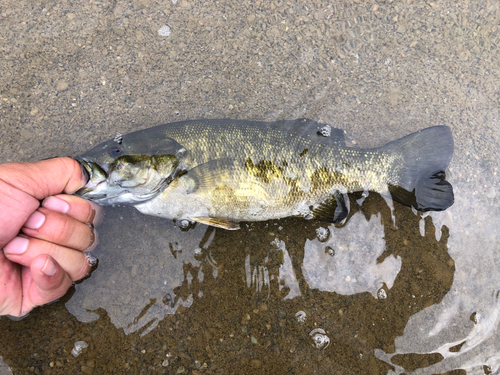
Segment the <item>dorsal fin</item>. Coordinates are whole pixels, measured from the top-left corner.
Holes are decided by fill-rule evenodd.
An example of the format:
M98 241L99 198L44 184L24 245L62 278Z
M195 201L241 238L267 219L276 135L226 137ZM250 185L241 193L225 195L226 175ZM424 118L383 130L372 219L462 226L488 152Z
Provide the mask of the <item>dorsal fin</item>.
M277 130L285 134L295 137L301 137L332 147L345 147L345 141L344 131L316 121L302 118L294 120L282 120L271 122L229 119L205 119L184 121L161 125L146 130L151 134L160 138L165 137L165 133L174 138L177 131L186 132L193 126L202 126L211 128L215 132L225 131L229 127L243 128L248 127L256 128L263 134L271 130ZM141 135L139 132L129 134L135 136L136 134ZM187 143L183 146L187 147Z

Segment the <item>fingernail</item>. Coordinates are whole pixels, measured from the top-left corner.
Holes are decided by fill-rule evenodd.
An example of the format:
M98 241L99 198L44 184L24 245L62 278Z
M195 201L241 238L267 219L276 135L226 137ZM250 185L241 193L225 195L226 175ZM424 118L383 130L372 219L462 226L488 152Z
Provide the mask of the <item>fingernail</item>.
M28 219L24 225L26 227L32 229L39 229L43 224L45 220L45 215L38 211L35 211Z
M48 197L42 202L42 206L48 209L59 212L63 213L67 213L68 212L70 207L68 203L65 201L61 199L54 197Z
M4 248L5 253L16 255L20 255L24 253L27 250L29 242L30 241L26 238L20 237L16 237L8 243Z
M46 276L53 276L55 273L57 269L55 265L50 258L47 258L46 262L44 266L41 270Z

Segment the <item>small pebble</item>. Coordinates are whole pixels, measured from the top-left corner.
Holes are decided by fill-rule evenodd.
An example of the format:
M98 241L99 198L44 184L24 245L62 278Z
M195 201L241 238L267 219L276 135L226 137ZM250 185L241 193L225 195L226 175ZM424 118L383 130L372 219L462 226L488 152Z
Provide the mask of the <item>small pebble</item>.
M300 323L304 323L306 319L306 313L304 311L300 311L296 313L295 316L296 317L298 322Z
M317 237L320 242L324 242L327 240L328 240L330 233L328 229L323 227L320 227L316 229L316 233Z
M385 290L386 289L379 289L379 291L377 293L377 298L380 299L385 299L387 298L387 294Z
M333 257L335 255L335 251L332 247L328 246L325 249L325 253L326 253Z
M69 86L67 82L63 81L58 81L56 88L57 91L60 92L67 90Z
M322 127L318 133L324 137L329 137L331 134L331 126L327 125L326 125Z
M71 352L71 353L74 357L78 357L82 352L83 349L88 347L88 344L84 341L79 341L75 342L75 345Z
M168 37L171 33L172 32L170 26L166 25L163 25L158 31L159 36Z
M261 367L262 363L260 360L256 359L252 359L250 362L251 366L255 368L257 368Z
M494 188L495 187L490 187L486 192L486 197L490 199L491 199L495 198L496 194L496 192Z

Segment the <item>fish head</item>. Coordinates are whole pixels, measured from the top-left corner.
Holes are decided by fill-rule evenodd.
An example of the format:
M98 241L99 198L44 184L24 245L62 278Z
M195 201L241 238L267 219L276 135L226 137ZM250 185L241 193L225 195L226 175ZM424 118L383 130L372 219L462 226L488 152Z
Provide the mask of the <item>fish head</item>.
M75 194L101 205L120 204L137 204L151 199L163 191L166 186L182 171L182 163L186 153L186 149L171 138L154 136L143 131L123 136L118 136L112 141L104 142L75 159L79 161L83 169L88 176L88 183Z

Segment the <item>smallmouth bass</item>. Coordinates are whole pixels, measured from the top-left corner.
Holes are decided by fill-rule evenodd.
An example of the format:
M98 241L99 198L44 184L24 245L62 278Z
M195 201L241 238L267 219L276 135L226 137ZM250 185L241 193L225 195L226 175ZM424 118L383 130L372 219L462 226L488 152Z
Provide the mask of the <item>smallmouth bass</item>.
M421 211L441 211L452 205L454 201L453 190L444 173L453 155L453 139L450 129L444 125L426 128L380 147L369 149L346 147L343 131L311 120L301 119L290 121L262 122L239 120L198 120L177 122L134 132L100 144L77 158L90 177L87 185L75 193L100 205L121 204L132 204L142 213L176 220L183 223L198 222L227 229L239 229L239 221L263 221L293 216L339 222L348 215L346 194L358 191L374 191Z

